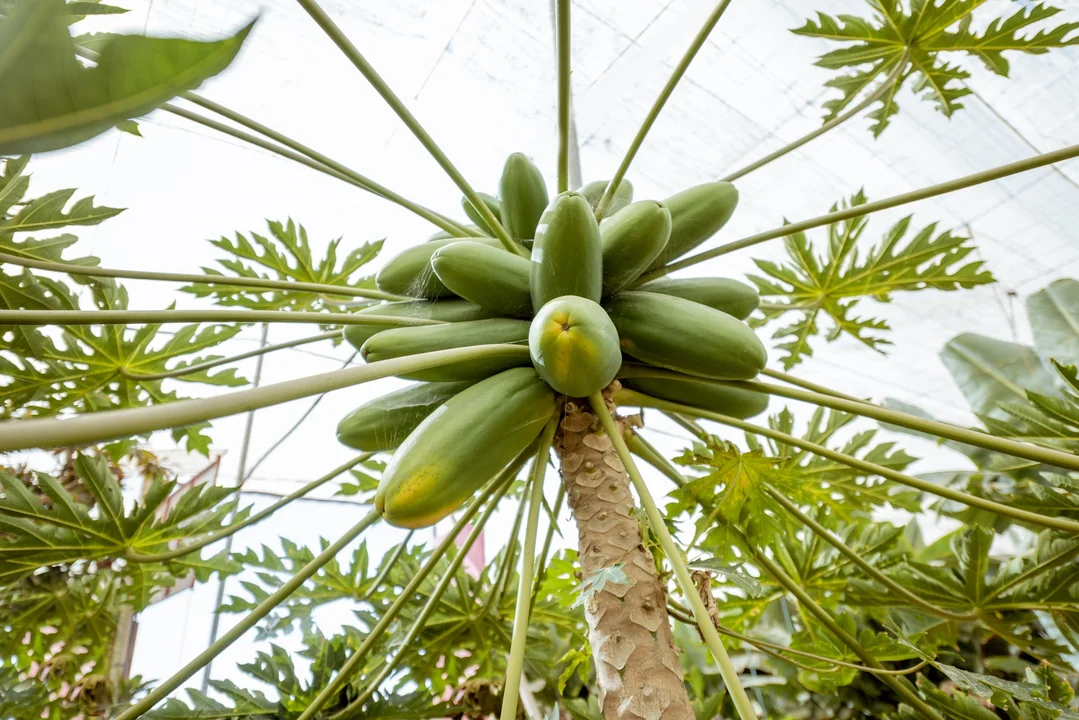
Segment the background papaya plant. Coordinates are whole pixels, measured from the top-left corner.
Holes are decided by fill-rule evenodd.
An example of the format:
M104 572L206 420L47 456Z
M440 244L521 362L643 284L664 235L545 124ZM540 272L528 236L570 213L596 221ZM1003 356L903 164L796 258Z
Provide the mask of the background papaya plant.
M1039 54L1074 42L1075 23L1052 24L1056 10L1040 4L994 15L978 3L870 3L870 18L820 15L795 32L853 44L822 57L822 66L843 71L821 128L727 176L661 200L635 202L627 173L660 113L731 3L717 4L660 92L612 177L571 191L571 2L556 2L558 142L554 192L548 191L541 163L512 154L494 194L478 193L336 22L313 0L298 2L464 194L460 220L423 207L312 148L192 91L233 62L251 27L216 42L72 33L73 22L123 11L97 2L13 1L0 4L0 113L3 411L0 452L68 448L57 467L29 467L15 454L0 476L0 572L5 629L0 709L4 717L314 718L407 717L738 717L1073 718L1079 630L1079 472L1074 281L1059 281L1029 298L1036 349L970 334L955 338L941 354L983 427L943 424L913 406L881 405L765 367L765 348L751 331L792 313L795 322L772 331L786 371L808 356L822 328L884 350L889 325L860 313L902 291L967 289L994 282L967 234L906 216L875 242L863 240L870 214L1074 158L1076 145L871 202L860 191L822 216L788 223L681 258L715 235L736 210L738 180L870 107L877 136L897 111L895 95L908 79L951 116L970 76L947 53L975 54L994 73L1008 75L1007 51ZM212 242L226 257L197 273L112 269L69 249L77 239L55 231L105 222L121 212L63 190L32 198L27 155L73 146L113 129L140 133L133 121L156 108L304 165L390 201L434 225L439 235L381 263L377 277L362 274L383 245L333 239L320 257L297 221L269 221L269 234L247 231ZM421 382L358 408L337 427L340 440L361 452L256 512L222 488L179 492L173 476L141 448L151 434L166 429L191 452L209 452L209 421L392 377ZM145 607L150 593L194 572L196 580L242 574L242 589L220 608L240 618L174 675L145 682L113 671L117 625ZM308 548L283 537L279 546L232 552L231 537L345 475L338 493L366 506L346 533ZM230 365L277 350L346 340L365 364L183 400L173 382L240 387L249 383ZM668 276L709 259L784 237L789 260L760 259L751 286L728 278ZM974 470L910 475L916 458L871 423L939 440L969 457ZM241 671L248 681L210 680L208 691L176 692L250 630L263 642ZM319 324L320 333L234 355L206 354L256 323ZM121 279L176 283L200 309L131 310ZM508 540L483 567L465 566L466 556L500 508L513 518ZM384 522L411 529L404 540L374 561L370 542ZM355 615L340 631L319 627L317 610L343 601ZM670 457L653 444L655 427L678 429L684 449ZM555 548L555 536L573 536L559 519L565 506L576 520L578 551ZM137 498L125 496L126 457L147 478ZM413 535L443 517L453 526L430 543ZM299 654L273 641L298 634Z

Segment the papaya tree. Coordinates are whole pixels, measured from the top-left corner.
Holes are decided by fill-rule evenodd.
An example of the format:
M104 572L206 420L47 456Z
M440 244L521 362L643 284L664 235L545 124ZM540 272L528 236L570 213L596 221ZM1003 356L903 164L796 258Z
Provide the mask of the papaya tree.
M994 282L969 236L904 217L871 246L862 242L871 214L1075 158L1074 145L873 202L859 191L827 212L705 249L738 208L737 181L872 106L878 136L897 109L895 94L912 77L946 115L959 109L969 74L940 56L966 52L1007 76L1006 52L1039 53L1075 43L1076 23L1041 27L1057 10L1039 5L972 24L978 2L870 2L873 19L820 16L795 32L856 44L823 56L823 66L845 70L821 128L740 170L661 199L636 200L627 174L657 117L731 2L718 2L656 99L611 179L570 187L571 4L556 2L558 149L552 190L538 162L518 152L507 157L496 193L479 193L316 0L296 0L461 190L464 220L430 210L314 149L193 91L235 59L251 26L217 41L71 34L73 22L122 10L96 2L0 1L0 264L3 401L0 453L76 447L71 469L32 473L14 464L0 475L0 574L6 633L0 704L4 717L333 719L451 717L710 718L715 717L1074 718L1075 653L1079 651L1079 413L1074 355L1079 355L1079 297L1072 284L1052 286L1030 301L1041 352L958 338L944 352L948 368L991 368L961 380L983 427L967 428L821 386L768 367L769 348L755 331L793 314L795 322L772 331L786 371L808 357L824 323L878 351L887 345L888 324L854 314L861 303L919 290L957 291ZM64 190L30 198L27 156L72 146L114 129L138 132L133 120L158 109L262 148L406 208L434 225L438 232L364 273L382 247L331 241L318 259L304 227L291 220L215 242L221 266L188 273L114 269L67 254L75 236L41 237L58 229L106 222L119 212ZM125 503L115 461L163 429L193 452L207 452L212 420L393 377L415 382L354 409L337 426L337 438L358 454L258 513L240 510L228 491L177 494L172 480L156 476L137 503ZM78 645L100 643L60 617L58 594L78 607L145 607L145 590L193 571L199 579L243 571L258 577L220 609L243 617L173 675L157 683L108 679L103 689L80 678L93 702L73 703L23 666L52 655L40 629L55 626ZM369 506L346 532L320 546L203 555L206 549L345 475L340 492ZM265 385L182 399L179 382L238 388L249 383L228 366L257 355L318 342L351 345L364 364ZM264 638L300 630L303 663L272 643L241 671L278 694L215 679L212 693L175 693L249 630ZM944 481L908 472L915 459L870 423L938 439L968 455L977 469ZM789 261L759 261L750 285L733 278L673 276L706 260L782 237ZM314 323L323 332L237 356L205 355L253 323ZM170 282L213 308L131 310L122 279ZM417 530L452 521L450 533L430 548L403 541L372 567L364 536L382 524ZM493 564L465 573L464 558L497 508L515 507L513 531ZM644 413L663 416L685 431L686 450L670 459L648 441ZM355 625L329 637L312 621L312 609L339 599L354 605ZM577 552L551 553L563 503L577 528ZM916 520L944 516L961 524L943 538L927 538ZM784 408L754 424L776 398L817 406L809 419ZM644 472L669 481L674 489L658 501ZM878 520L885 509L915 517L906 527ZM1014 372L1053 360L1059 376ZM1013 558L993 553L1005 533L1017 543ZM104 641L85 654L96 669L109 654Z

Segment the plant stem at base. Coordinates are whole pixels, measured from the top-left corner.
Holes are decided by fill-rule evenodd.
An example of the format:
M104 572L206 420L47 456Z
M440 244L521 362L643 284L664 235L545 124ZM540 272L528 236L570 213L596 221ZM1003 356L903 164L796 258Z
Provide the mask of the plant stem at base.
M669 560L682 591L689 600L699 627L707 645L719 666L722 677L742 720L756 720L757 715L739 679L738 675L704 606L679 550L669 532L624 440L623 436L609 410L601 393L594 393L589 399L592 407L612 443L630 478L648 517L650 525Z

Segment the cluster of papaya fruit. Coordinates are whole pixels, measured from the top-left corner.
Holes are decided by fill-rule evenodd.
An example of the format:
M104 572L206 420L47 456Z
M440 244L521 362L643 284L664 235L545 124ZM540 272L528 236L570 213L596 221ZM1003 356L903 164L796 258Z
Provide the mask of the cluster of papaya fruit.
M376 494L376 507L390 524L412 528L429 526L451 513L536 440L555 411L557 396L585 397L608 387L626 359L703 379L627 378L623 384L642 393L743 418L763 412L767 396L708 383L706 379L751 380L765 366L766 349L744 321L756 308L760 298L751 286L725 278L658 279L633 286L642 274L671 262L713 236L732 216L739 196L731 183L715 182L695 186L662 201L632 201L632 184L623 180L600 223L595 211L608 183L600 181L550 199L541 172L525 155L513 154L505 164L497 197L481 195L485 205L526 252L508 252L467 198L462 202L477 237L461 239L442 232L392 258L375 277L380 290L416 299L371 305L357 312L433 319L445 323L387 329L377 325L347 325L343 336L370 362L447 349L490 344L518 344L529 353L458 362L401 376L421 383L362 404L338 424L338 440L362 451L395 451Z

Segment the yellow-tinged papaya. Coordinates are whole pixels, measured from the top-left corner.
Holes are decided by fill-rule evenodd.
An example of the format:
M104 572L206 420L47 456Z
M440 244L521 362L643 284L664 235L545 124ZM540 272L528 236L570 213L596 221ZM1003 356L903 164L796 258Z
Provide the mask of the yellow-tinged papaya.
M507 158L500 181L499 198L501 205L501 222L509 234L517 240L533 240L541 216L548 204L549 198L547 188L541 172L528 157L520 153L514 153Z
M520 356L504 356L463 361L402 375L403 378L431 382L476 381L510 368L531 364L527 349L529 325L527 321L500 318L439 325L393 328L374 335L361 347L361 353L367 362L372 362L447 349L490 344L517 344L523 346ZM421 332L400 332L405 330Z
M600 224L603 275L602 294L606 296L627 286L649 267L667 244L671 230L671 215L665 206L655 201L645 200L628 205L616 213L605 218Z
M376 274L376 285L382 291L405 296L429 299L452 297L453 293L438 279L430 265L431 256L441 247L460 240L460 238L446 238L430 241L410 247L390 259ZM478 237L466 239L501 247L500 242L496 238Z
M337 440L345 445L366 452L394 451L420 423L438 407L473 383L465 381L453 383L420 383L387 394L364 403L343 418L337 426Z
M450 322L462 322L494 318L499 314L464 300L451 300L433 301L402 301L376 304L364 308L357 313L390 316L415 317ZM344 338L358 351L368 339L377 333L390 329L383 325L346 325L343 334Z
M484 484L493 478L536 439L555 410L554 393L532 368L510 369L475 384L447 401L420 424L397 450L383 474L375 499L375 507L389 524L407 528L420 528L432 525L456 510Z
M738 202L738 190L729 182L712 182L689 188L662 201L671 213L672 227L669 241L664 249L652 264L650 269L668 264L708 240L724 226L733 214Z
M533 308L536 312L552 299L567 295L576 295L596 302L600 301L602 286L602 250L598 223L590 205L581 193L567 192L557 196L544 212L538 226L531 256L530 288Z
M765 411L769 403L769 395L745 389L712 384L703 380L634 377L621 379L622 387L662 400L682 404L741 419L748 419Z
M481 243L463 241L446 245L438 249L431 259L431 265L439 279L454 293L477 305L504 315L522 317L529 317L532 313L529 283L530 265L528 260L506 250Z
M756 289L751 286L733 279L713 277L693 278L673 278L663 277L635 288L636 291L660 293L680 297L719 310L742 320L746 319L759 306L760 298Z
M541 377L558 392L573 397L586 397L607 387L614 378L622 362L617 331L602 307L588 299L575 296L563 296L550 301L543 307L532 321L529 334L529 347L534 367Z
M494 235L493 231L480 213L472 204L467 197L462 197L462 206L468 218L480 228L488 235ZM501 203L498 198L486 193L477 192L477 194L483 202L497 219L501 222Z
M727 380L744 380L753 378L764 368L767 359L766 348L746 324L725 313L679 297L647 292L621 292L610 297L604 305L618 332L623 353L646 363L692 375Z
M629 180L623 179L616 190L611 202L605 212L604 217L610 217L631 203L633 196L633 186ZM598 208L599 203L605 191L609 181L604 180L591 182L581 187L578 191L586 197L594 210Z

